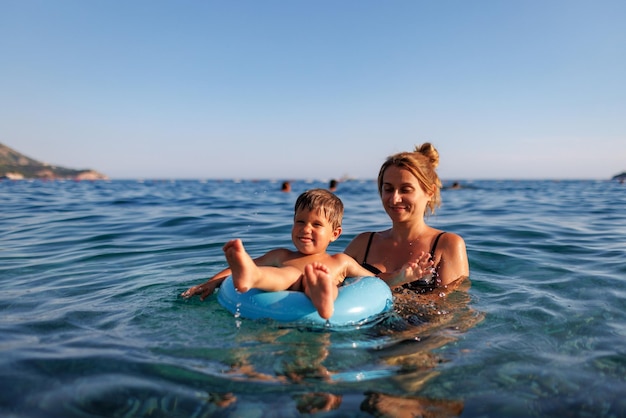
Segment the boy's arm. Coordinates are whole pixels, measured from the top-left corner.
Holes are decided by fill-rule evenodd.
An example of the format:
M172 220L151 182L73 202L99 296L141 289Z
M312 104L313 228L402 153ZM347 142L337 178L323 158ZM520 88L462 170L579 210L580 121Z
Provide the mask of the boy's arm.
M196 295L200 295L200 299L203 300L208 296L214 292L216 288L220 286L223 281L231 274L230 268L226 268L215 275L207 281L199 285L193 286L180 295L185 298L189 298Z
M232 274L231 269L227 268L212 276L208 281L199 285L193 286L181 294L182 297L189 298L199 294L202 301L203 300L214 292L216 288L220 286L225 279ZM288 250L282 249L275 249L253 260L257 266L274 266L279 265Z

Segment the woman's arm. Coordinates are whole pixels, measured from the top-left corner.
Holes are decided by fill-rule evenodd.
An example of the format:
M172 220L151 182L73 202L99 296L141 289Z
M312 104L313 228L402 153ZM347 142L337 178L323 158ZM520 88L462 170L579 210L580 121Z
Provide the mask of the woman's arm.
M437 269L438 277L442 286L447 286L458 280L469 277L469 265L466 247L463 238L456 234L452 233L447 233L443 235L439 244L439 250L441 254Z

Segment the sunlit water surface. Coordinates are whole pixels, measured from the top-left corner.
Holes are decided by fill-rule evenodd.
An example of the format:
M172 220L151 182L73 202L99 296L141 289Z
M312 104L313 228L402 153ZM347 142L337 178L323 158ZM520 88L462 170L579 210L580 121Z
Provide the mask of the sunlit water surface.
M290 229L295 197L307 188L326 186L326 182L293 182L293 193L279 193L280 183L267 181L144 181L78 182L0 181L0 415L11 417L173 417L284 417L321 413L325 416L400 416L398 412L436 416L493 417L565 416L626 417L626 185L605 181L473 181L460 190L443 190L443 206L429 220L430 225L462 235L468 246L472 282L457 291L415 299L421 322L411 324L393 313L374 326L341 331L308 329L233 317L214 298L183 300L178 294L226 267L221 247L230 238L240 237L254 257L276 246L291 246ZM328 250L339 253L358 232L389 227L373 181L342 182L337 193L345 203L344 234Z

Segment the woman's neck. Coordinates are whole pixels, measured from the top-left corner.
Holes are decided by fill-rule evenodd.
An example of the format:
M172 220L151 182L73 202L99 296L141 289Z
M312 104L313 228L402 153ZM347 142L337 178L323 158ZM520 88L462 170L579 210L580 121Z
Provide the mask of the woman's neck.
M399 243L406 242L414 242L418 240L424 236L431 229L426 223L422 221L423 222L404 223L400 223L394 224L390 231L390 235L395 241Z

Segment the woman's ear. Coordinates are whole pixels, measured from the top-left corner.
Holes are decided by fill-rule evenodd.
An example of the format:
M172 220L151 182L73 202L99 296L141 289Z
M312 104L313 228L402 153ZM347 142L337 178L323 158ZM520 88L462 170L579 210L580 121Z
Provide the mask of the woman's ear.
M434 184L427 193L426 193L429 199L429 201L435 196L436 192L436 187Z

